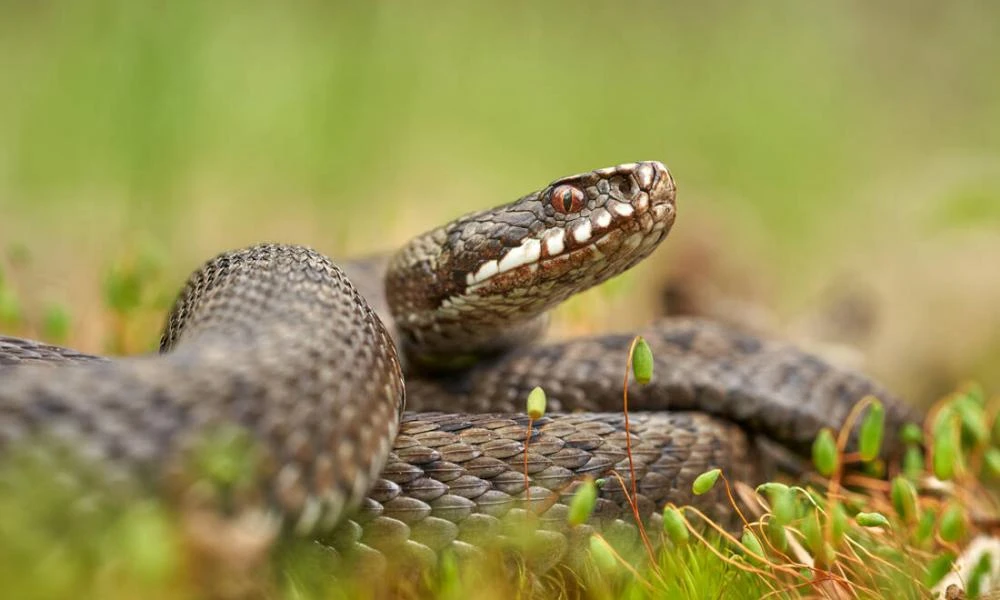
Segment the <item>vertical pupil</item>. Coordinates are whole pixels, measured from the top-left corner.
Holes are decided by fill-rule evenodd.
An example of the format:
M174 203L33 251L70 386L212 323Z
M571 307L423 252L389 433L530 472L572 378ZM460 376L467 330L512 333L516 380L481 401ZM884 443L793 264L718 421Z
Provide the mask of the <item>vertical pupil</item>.
M570 212L572 207L572 191L566 190L563 194L563 206L565 212Z

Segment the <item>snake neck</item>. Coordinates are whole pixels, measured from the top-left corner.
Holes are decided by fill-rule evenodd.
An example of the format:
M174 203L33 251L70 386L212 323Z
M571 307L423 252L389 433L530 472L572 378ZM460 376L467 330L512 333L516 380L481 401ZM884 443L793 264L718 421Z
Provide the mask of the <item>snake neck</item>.
M413 239L390 259L385 280L386 297L397 329L400 346L409 363L423 367L449 369L466 367L478 360L539 337L546 327L549 311L565 299L620 274L650 254L666 236L675 218L675 185L667 169L659 162L629 163L560 179L511 203L489 210L471 213Z

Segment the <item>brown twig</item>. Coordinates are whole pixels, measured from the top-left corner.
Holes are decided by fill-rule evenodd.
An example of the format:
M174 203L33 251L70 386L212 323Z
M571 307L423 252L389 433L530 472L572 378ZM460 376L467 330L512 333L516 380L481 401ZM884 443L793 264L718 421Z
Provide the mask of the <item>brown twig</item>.
M729 482L724 473L720 471L720 475L724 483L728 499L746 528L749 527L749 523L737 503L732 493Z
M635 517L640 535L650 559L655 565L655 553L645 530L644 524L640 518L636 498L631 497L622 476L616 471L612 469L611 474L615 476L622 488L625 495L626 499L630 506Z

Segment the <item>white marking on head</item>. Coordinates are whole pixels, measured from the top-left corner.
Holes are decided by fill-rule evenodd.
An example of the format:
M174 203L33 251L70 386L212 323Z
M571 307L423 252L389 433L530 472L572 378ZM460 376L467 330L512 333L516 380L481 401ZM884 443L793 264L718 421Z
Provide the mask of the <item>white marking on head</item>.
M631 216L634 211L633 207L630 204L618 202L614 202L609 204L612 211L613 211L621 217L626 218Z
M498 271L498 264L496 260L490 260L485 263L473 274L467 275L467 285L471 285L485 280L495 275Z
M591 237L592 231L591 224L589 219L573 229L573 238L579 243L586 242Z
M539 260L541 253L541 242L534 238L528 238L521 244L524 249L526 261L529 264L535 263Z
M564 250L565 230L561 228L553 229L546 233L545 242L546 250L549 256L554 256L559 254Z
M537 262L540 257L541 251L541 242L534 238L529 238L522 241L521 245L509 250L505 256L501 258L498 264L498 272L503 273L527 264L531 264Z
M652 166L648 164L644 164L638 168L637 174L641 188L648 188L652 185L654 174L654 170Z
M499 260L498 267L499 272L502 273L522 265L526 262L525 250L523 246L519 246L509 249L506 254Z
M611 214L605 209L601 208L596 210L593 215L593 223L602 229L607 228L610 224L612 220Z

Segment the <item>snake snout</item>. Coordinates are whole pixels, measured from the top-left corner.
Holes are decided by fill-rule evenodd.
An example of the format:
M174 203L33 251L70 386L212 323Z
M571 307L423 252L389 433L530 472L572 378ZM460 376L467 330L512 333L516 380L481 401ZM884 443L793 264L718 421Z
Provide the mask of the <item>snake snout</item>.
M650 193L661 187L665 180L671 180L669 171L664 164L658 161L647 161L645 162L637 163L635 169L635 174L639 185L642 190Z
M635 176L640 190L645 193L651 206L664 205L674 206L676 194L676 185L668 169L663 163L656 161L647 161L649 162L638 163L635 169Z
M666 230L672 226L675 216L676 185L667 167L659 161L645 161L621 165L616 168L615 176L620 178L611 191L613 198L626 205L623 210L619 208L618 212L632 216L633 226L644 232Z

